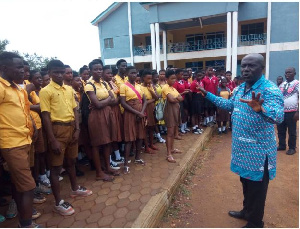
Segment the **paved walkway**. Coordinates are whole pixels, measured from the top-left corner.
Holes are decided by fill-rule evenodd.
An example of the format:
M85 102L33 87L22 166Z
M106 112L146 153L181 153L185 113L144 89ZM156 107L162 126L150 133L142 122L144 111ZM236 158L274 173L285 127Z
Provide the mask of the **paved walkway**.
M161 187L179 164L180 160L185 154L177 154L173 157L177 160L177 163L168 163L166 160L166 148L165 144L157 143L159 151L156 155L142 154L142 158L146 161L146 166L130 164L130 174L119 176L112 182L95 181L95 172L91 171L85 166L79 167L85 172L85 176L78 178L78 183L85 186L93 191L93 195L85 198L76 198L74 199L69 196L70 190L70 182L66 175L61 183L61 191L62 197L73 205L76 213L71 216L61 216L53 212L54 198L52 194L47 197L47 201L41 205L36 204L35 206L43 215L35 221L45 227L61 227L59 228L72 227L80 228L85 227L130 227L139 215L152 196L154 196L161 191ZM185 152L189 150L195 142L200 140L202 136L189 133L184 136L184 140L179 141L175 140L175 147ZM17 227L17 218L0 223L0 227ZM4 214L8 207L0 207L0 214Z

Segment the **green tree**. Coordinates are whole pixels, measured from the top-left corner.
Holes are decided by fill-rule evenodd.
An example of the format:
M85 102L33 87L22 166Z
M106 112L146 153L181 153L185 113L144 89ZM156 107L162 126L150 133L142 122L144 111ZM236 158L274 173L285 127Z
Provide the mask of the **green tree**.
M6 49L6 47L9 43L9 41L5 39L6 40L0 40L0 53L4 52Z

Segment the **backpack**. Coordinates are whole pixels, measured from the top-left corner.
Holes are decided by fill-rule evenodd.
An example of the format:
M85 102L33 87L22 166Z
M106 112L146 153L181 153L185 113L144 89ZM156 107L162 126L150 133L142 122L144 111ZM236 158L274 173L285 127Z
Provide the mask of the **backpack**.
M87 92L84 92L82 98L81 103L81 107L82 123L85 124L87 127L88 123L88 120L90 112L89 105L90 105L90 101L86 93ZM93 86L95 94L96 94L96 88L94 84L90 82L86 83L89 84Z
M161 101L156 105L155 110L155 115L157 120L159 121L163 120L165 106L166 104L166 102L162 100L163 101Z

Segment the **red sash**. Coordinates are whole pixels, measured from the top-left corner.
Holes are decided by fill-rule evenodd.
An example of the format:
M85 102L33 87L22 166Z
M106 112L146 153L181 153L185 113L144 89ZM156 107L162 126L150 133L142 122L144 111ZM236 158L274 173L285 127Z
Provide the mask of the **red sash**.
M136 87L133 87L130 83L126 82L125 85L126 85L132 89L134 91L138 98L142 105L142 98L140 94L135 88Z

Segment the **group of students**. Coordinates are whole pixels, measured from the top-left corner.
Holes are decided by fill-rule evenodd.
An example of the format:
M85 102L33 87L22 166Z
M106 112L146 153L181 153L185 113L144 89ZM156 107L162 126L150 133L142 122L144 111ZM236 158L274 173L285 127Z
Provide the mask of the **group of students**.
M208 67L206 71L200 70L195 72L193 77L191 69L170 69L157 71L144 69L138 72L134 66L127 66L127 62L121 58L116 64L117 70L115 75L109 65L105 67L100 59L96 59L81 68L77 74L70 66L64 64L59 60L51 60L46 67L40 71L30 70L29 65L17 54L9 52L3 52L0 56L0 128L1 176L3 168L10 173L12 184L12 200L9 205L7 218L13 218L19 212L19 227L39 227L32 220L42 215L33 208L33 203L42 203L47 200L41 193L48 194L52 192L55 198L54 211L62 215L72 215L75 211L71 204L63 200L60 193L61 170L66 170L70 180L72 197L92 195L92 191L77 184L76 160L78 156L79 149L87 156L96 172L96 180L111 181L119 174L120 164L124 164L123 169L124 174L130 173L130 155L134 156L134 164L145 165L145 161L140 157L143 146L145 153L154 154L158 149L154 144L154 135L161 144L166 142L167 152L166 160L172 163L176 162L172 154L183 153L174 147L174 139L182 140L181 136L190 130L187 123L191 123L193 134L201 134L204 130L200 127L213 125L215 113L219 128L219 132L226 132L226 123L229 119L229 114L222 110L217 110L213 104L204 98L200 86L214 94L228 99L236 85L231 79L231 72L226 72L226 77L215 77L213 67ZM166 141L162 138L161 134L166 134Z

